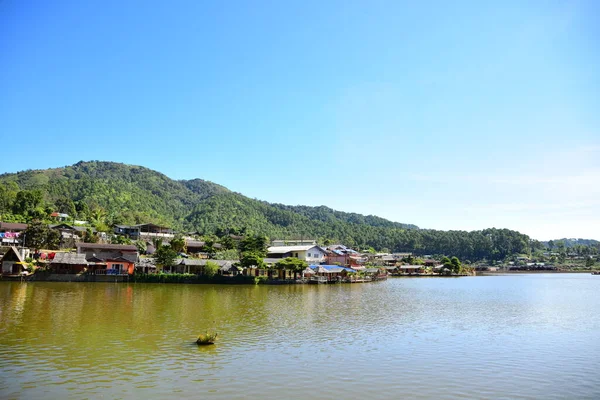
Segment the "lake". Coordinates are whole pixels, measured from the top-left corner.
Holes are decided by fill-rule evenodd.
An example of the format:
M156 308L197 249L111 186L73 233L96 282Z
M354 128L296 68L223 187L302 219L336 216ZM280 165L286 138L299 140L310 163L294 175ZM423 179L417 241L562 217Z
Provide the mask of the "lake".
M532 274L452 278L392 278L387 281L363 284L262 286L17 282L0 282L0 398L203 398L226 399L246 397L266 399L345 398L391 399L406 398L508 398L513 399L600 398L600 277L587 274ZM198 346L193 343L198 333L215 328L221 337L215 346Z

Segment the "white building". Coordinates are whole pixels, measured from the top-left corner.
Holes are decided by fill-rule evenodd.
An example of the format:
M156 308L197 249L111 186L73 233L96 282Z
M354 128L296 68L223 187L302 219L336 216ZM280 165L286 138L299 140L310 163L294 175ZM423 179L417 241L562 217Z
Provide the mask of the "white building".
M267 249L267 258L283 258L292 257L300 259L312 264L317 264L325 262L326 251L318 246L312 245L301 245L297 246L272 246Z

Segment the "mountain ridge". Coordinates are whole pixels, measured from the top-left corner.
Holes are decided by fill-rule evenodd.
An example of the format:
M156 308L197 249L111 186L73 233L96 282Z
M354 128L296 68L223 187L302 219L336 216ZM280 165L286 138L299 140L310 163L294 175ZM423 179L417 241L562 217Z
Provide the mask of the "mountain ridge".
M342 242L350 246L371 247L376 249L421 254L452 254L470 259L491 258L499 259L512 254L529 253L538 242L516 231L492 228L479 231L439 231L419 228L415 225L390 221L377 216L339 211L323 206L287 205L252 199L218 184L201 179L174 180L163 174L145 167L105 161L81 161L73 165L42 170L30 170L0 175L0 215L6 222L24 222L35 219L47 219L51 212L62 212L90 222L98 229L108 231L113 224L130 224L151 222L173 227L181 231L197 231L206 235L228 232L249 232L283 239L300 237Z

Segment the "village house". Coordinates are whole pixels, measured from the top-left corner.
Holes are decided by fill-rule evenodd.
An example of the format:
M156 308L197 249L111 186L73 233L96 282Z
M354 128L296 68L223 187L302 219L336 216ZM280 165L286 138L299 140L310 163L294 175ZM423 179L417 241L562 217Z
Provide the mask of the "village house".
M138 254L137 247L133 245L103 244L89 243L77 243L76 245L78 254L84 254L86 259L89 263L89 267L93 274L100 275L115 275L134 274L135 263L138 261Z
M339 281L345 278L350 274L356 273L356 271L350 268L345 267L336 265L311 265L310 268L314 271L316 276L324 277L328 282L335 281Z
M28 228L28 224L20 223L14 223L0 222L0 244L4 246L8 246L17 245L19 242L19 236Z
M174 237L174 232L171 228L165 227L150 223L142 224L128 226L130 225L115 225L113 231L116 235L126 236L134 240L151 240L154 238L161 237L169 240Z
M283 258L292 257L300 259L312 264L319 264L324 263L327 252L319 246L313 245L299 245L297 246L272 246L267 249L267 258Z
M92 234L96 234L96 228L73 225L62 223L60 224L51 224L48 228L56 230L60 232L61 238L60 244L61 248L71 248L75 247L75 243L82 241L85 234L89 229Z
M53 259L49 263L50 270L54 273L63 274L78 274L84 272L88 267L89 263L86 259L85 254L81 254L64 252L56 252Z
M317 244L315 240L313 239L278 239L272 241L272 246L278 247L281 246L302 246L315 245Z
M0 261L2 268L2 275L21 275L24 271L24 261L21 255L15 246L10 246L8 250L2 257Z

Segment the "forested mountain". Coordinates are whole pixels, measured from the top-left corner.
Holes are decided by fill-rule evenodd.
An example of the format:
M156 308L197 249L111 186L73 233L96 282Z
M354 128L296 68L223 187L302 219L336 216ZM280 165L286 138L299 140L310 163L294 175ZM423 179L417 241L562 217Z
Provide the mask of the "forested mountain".
M171 226L178 230L189 231L196 230L204 234L217 234L225 232L251 232L274 238L313 238L344 243L351 246L372 247L379 250L404 251L420 254L449 254L473 260L484 258L502 259L513 254L527 253L541 244L520 233L504 229L490 229L472 232L423 230L413 225L398 223L377 217L336 211L326 207L289 206L251 199L217 184L199 179L183 181L175 181L158 172L142 167L109 162L91 161L54 169L25 171L17 173L0 175L0 220L11 222L27 222L33 220L49 220L50 212L61 212L89 222L99 230L109 231L112 224L133 224L149 222Z
M571 238L565 238L552 240L546 242L542 242L545 246L551 249L557 249L562 247L567 248L572 248L578 246L596 246L600 245L599 241L591 239Z

